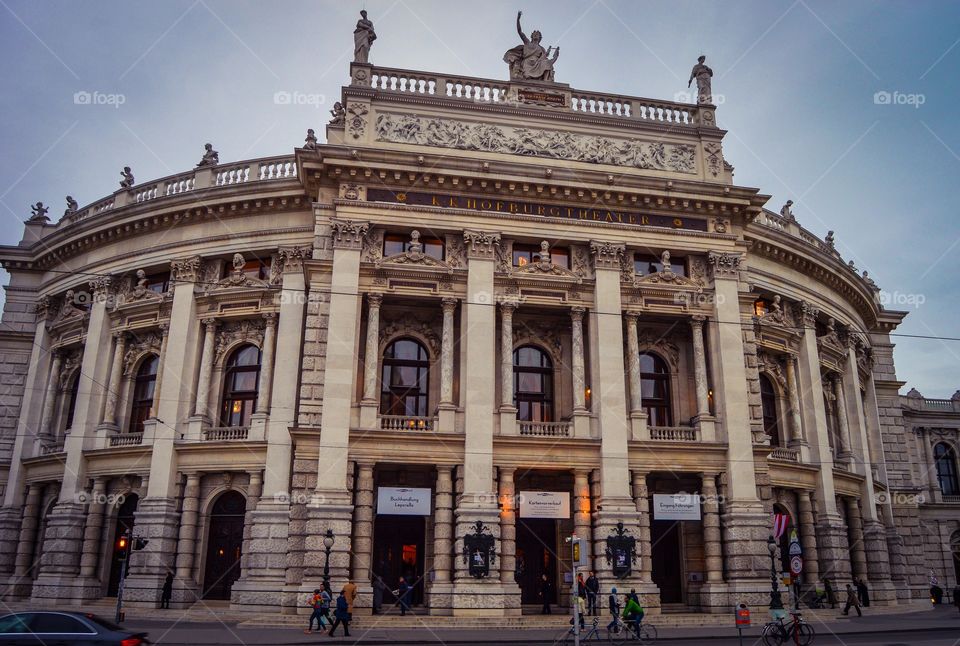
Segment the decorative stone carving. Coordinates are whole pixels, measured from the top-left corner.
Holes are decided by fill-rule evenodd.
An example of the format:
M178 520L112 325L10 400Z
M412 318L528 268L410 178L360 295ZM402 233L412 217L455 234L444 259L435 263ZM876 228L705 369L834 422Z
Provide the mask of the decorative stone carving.
M730 220L723 218L715 218L713 221L713 231L722 234L727 233L730 227Z
M640 352L648 351L652 351L656 352L665 358L674 370L678 367L680 354L680 350L679 346L675 341L674 334L664 335L647 328L638 330L638 345Z
M219 327L216 334L215 362L219 364L227 350L235 344L241 342L251 343L262 349L265 325L265 320L261 319L248 319L227 323Z
M204 146L205 150L201 160L196 167L198 168L213 167L219 165L219 155L217 151L213 149L212 143L206 143Z
M407 115L379 114L376 123L376 141L420 145L516 155L535 156L583 162L694 174L696 170L694 146L592 136L564 131L517 127Z
M131 167L126 166L122 169L121 174L120 187L123 189L128 189L132 187L135 182L135 178L132 172Z
M827 234L824 240L827 246L831 249L835 249L835 240L834 231L830 230Z
M260 279L247 276L244 272L246 261L243 255L239 253L234 253L232 260L232 264L233 268L230 274L216 283L216 289L247 287L248 288L263 287L267 287L268 283Z
M818 345L828 347L840 353L846 353L845 345L840 338L836 325L835 319L829 317L826 323L826 330L825 334L817 338Z
M406 334L413 334L426 340L432 357L437 357L441 348L441 337L437 333L431 322L419 319L410 312L406 312L400 316L384 322L379 333L379 341L381 349L390 341L396 337Z
M75 373L80 368L82 357L82 353L80 349L62 350L62 362L59 374L59 387L61 391L66 389L72 380Z
M698 86L698 104L712 104L712 78L713 74L712 69L705 64L706 57L702 55L698 57L698 63L693 66L688 83L688 89L695 79Z
M303 261L310 258L312 253L312 248L308 246L292 246L288 247L280 247L277 256L280 262L281 274L285 272L298 272L303 270Z
M590 261L590 253L587 247L580 245L572 245L570 249L571 257L571 264L573 272L582 279L591 279L595 276L592 264Z
M195 256L171 261L171 276L175 282L197 282L202 263L200 256Z
M862 275L863 280L871 289L875 291L879 291L879 288L873 279L869 277L869 274L867 270L863 270Z
M346 115L346 111L341 102L337 101L329 112L332 116L329 125L337 127L337 125L341 127L345 125Z
M782 327L793 327L793 322L787 311L783 307L782 297L779 295L775 295L772 300L769 310L762 316L756 318L761 325L774 325Z
M796 319L805 327L811 327L815 325L820 310L807 301L801 301L795 305L794 310Z
M634 252L626 248L624 253L620 260L620 280L622 284L632 285L636 276L636 269L634 259Z
M162 336L157 332L149 332L137 337L133 337L133 341L128 344L123 359L123 372L124 376L129 377L133 375L135 365L140 358L144 353L151 352L159 355L162 343Z
M856 345L856 355L858 368L868 373L872 372L875 362L873 355L872 348L860 342Z
M36 315L39 321L50 321L57 312L56 308L54 304L54 300L47 295L39 297L35 306Z
M648 274L635 278L634 285L639 286L646 284L668 284L676 286L687 286L696 288L698 291L702 291L702 286L692 279L673 272L670 257L670 252L666 250L661 253L661 264L662 268L660 271Z
M340 185L339 190L341 200L342 199L354 201L361 200L365 200L366 196L366 188L354 183L346 183Z
M99 276L88 282L89 287L95 301L109 298L112 294L112 278L108 276Z
M518 11L516 25L522 44L510 49L504 54L503 59L509 66L510 78L522 80L554 81L554 65L559 55L559 47L551 47L545 50L540 43L542 36L540 30L534 30L529 38L523 33L520 21L523 11ZM554 52L553 57L549 57L552 50Z
M549 243L546 241L541 241L541 250L535 262L531 262L521 267L515 268L512 273L517 274L525 274L548 275L571 279L580 282L581 278L573 272L559 265L552 263L549 251Z
M594 265L595 269L611 269L621 271L621 260L625 252L625 245L621 244L604 241L590 241L590 250L594 260Z
M446 242L446 260L449 266L455 269L462 269L466 267L466 251L463 238L456 235L447 235L445 240Z
M365 222L341 219L331 218L332 241L334 249L361 249L363 240L369 228L369 224Z
M737 279L743 257L742 253L727 253L709 252L707 259L713 279L722 278L728 278Z
M40 223L45 224L49 222L49 218L47 215L49 208L44 206L42 202L38 201L36 204L31 206L31 217L25 222L30 223Z
M359 139L362 135L366 125L366 116L369 111L367 105L360 103L349 103L347 108L348 118L348 130L354 139Z
M67 207L64 212L64 217L72 216L78 212L79 208L79 203L70 195L66 196L66 201Z
M313 128L307 130L307 134L304 145L303 144L303 149L308 150L313 150L317 149L318 141Z
M510 240L506 240L495 246L495 271L501 273L509 274L513 272L512 248L513 242Z
M363 238L361 252L361 261L373 263L378 263L383 258L384 230L377 228L368 231L367 235Z
M719 143L712 142L704 143L704 150L708 172L715 178L721 174L723 167L722 149Z
M488 259L494 260L496 248L500 246L501 240L500 234L477 231L465 230L463 234L466 247L466 253L468 258Z
M700 256L692 256L688 258L688 264L690 273L690 277L696 285L703 286L706 284L707 276L707 267L705 259Z
M760 349L757 350L757 363L758 371L764 372L775 379L783 388L787 388L788 383L785 371L779 358L775 357Z
M164 297L159 293L148 288L148 279L144 270L140 269L136 271L135 276L132 281L128 279L125 290L121 298L123 303L142 301L160 301Z
M366 10L360 10L361 17L358 21L354 33L354 43L355 47L354 56L354 62L364 64L368 63L369 59L369 52L373 43L377 37L374 28L373 22L368 19Z
M780 211L780 215L786 220L791 222L795 222L796 220L791 208L793 204L793 200L787 200L783 206Z
M448 263L430 256L423 251L423 245L420 241L420 232L416 229L411 232L410 244L407 250L375 261L376 266L379 267L384 264L409 265L418 265L424 267L439 269L452 273L453 270Z
M64 296L58 313L55 318L55 322L59 323L67 319L86 316L87 312L82 308L77 306L77 296L75 290L68 290Z

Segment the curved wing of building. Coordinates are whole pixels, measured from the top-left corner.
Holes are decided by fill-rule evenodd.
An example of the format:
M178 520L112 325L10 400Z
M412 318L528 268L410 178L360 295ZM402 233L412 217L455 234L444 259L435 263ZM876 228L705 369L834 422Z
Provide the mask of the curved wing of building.
M128 168L121 189L50 224L38 216L27 223L22 244L0 249L9 276L2 335L8 406L1 412L6 481L0 518L0 568L7 597L71 603L115 594L119 581L115 541L127 531L150 539L145 549L130 554L127 601L152 606L170 571L174 606L217 597L244 608L293 609L326 577L337 590L351 578L359 588L356 613L369 611L381 578L389 591L410 584L407 600L436 614L519 614L524 604L566 603L572 579L568 536L581 538L581 572L595 571L602 591L637 589L644 606L726 613L734 602L768 603L771 569L789 571L792 556L801 556L800 590L809 595L828 578L836 591L853 578L868 582L872 599L881 605L927 594L926 562L917 522L935 504L956 504L956 432L926 448L944 471L936 483L913 464L925 444L907 440L889 336L905 314L880 307L874 282L845 263L832 244L801 227L787 205L779 215L764 208L769 196L735 183L711 103L688 104L576 90L562 83L519 78L503 81L355 64L325 137L278 157L222 163L210 145L197 169L139 184ZM697 73L709 100L709 67Z

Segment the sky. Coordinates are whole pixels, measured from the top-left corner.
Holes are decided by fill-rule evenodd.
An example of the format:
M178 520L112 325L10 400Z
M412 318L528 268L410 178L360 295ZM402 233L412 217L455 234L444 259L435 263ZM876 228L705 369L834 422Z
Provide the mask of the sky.
M32 204L41 199L59 217L69 193L83 206L116 190L120 168L131 165L138 183L193 168L209 140L224 162L292 152L310 126L322 137L329 110L347 82L358 10L365 7L379 34L370 54L373 65L506 79L502 53L520 42L515 30L516 11L522 10L524 31L541 30L544 44L561 47L555 78L573 88L682 101L691 67L702 52L713 69L718 124L727 131L723 155L735 168L735 182L773 196L767 206L776 212L788 198L801 225L821 236L834 229L839 252L877 280L888 308L911 312L896 333L937 338L894 337L898 377L928 397L950 397L960 386L959 227L956 189L960 175L960 128L955 124L960 95L960 3L934 0L890 2L791 0L728 1L550 0L269 0L162 0L91 1L0 0L0 143L0 244L17 244Z

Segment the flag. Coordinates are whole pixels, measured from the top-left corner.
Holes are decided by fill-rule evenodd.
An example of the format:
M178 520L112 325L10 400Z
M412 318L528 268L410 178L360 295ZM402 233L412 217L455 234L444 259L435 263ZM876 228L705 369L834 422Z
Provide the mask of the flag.
M775 512L773 522L773 533L775 539L779 540L784 533L789 523L789 515Z

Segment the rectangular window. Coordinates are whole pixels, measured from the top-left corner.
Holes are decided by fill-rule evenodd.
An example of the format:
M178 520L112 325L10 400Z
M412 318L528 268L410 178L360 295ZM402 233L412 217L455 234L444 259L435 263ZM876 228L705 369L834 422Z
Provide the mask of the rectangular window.
M540 258L541 249L539 245L514 244L513 249L513 266L518 267L522 267L532 262L538 262ZM569 254L569 250L565 248L550 248L549 251L551 262L564 268L569 269L570 259Z
M147 282L146 286L148 290L159 294L163 294L167 292L169 288L170 272L164 272L147 276Z
M383 253L384 257L404 253L410 250L411 246L409 236L398 234L387 234L384 238L384 244ZM444 260L444 246L443 241L438 238L421 237L419 241L422 246L423 253L438 260Z
M639 254L635 256L634 265L636 274L642 276L657 273L663 270L663 265L659 257L648 255L641 256ZM683 258L671 258L670 268L673 273L682 276L687 276L685 262Z

